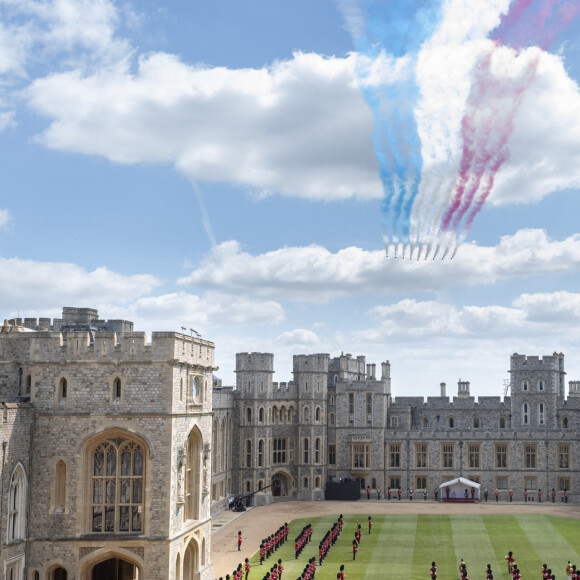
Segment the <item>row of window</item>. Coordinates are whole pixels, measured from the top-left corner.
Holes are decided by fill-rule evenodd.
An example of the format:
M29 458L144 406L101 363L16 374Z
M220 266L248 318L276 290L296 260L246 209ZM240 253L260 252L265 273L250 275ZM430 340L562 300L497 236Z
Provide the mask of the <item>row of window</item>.
M319 464L324 462L321 437L314 440L314 446L311 451L310 438L304 438L302 441L302 463L308 464L312 460L314 464ZM287 464L290 458L287 452L287 438L273 438L271 449L269 444L268 453L271 457L271 465ZM256 462L256 466L261 467L266 466L266 451L264 439L259 439L257 445ZM246 440L246 467L254 467L253 445L251 439Z
M530 404L526 402L522 404L521 421L522 425L531 425L531 413L532 409ZM511 415L508 420L503 416L493 420L493 424L486 425L486 427L505 429L511 427ZM536 404L537 422L538 425L546 425L546 405L542 402ZM479 429L484 427L483 421L480 417L476 416L472 418L470 426L475 429ZM392 415L389 419L389 427L396 428L400 426L400 420L398 416ZM456 422L454 416L445 418L444 423L447 428L456 428ZM569 417L562 417L559 424L563 428L569 428ZM421 426L427 429L430 425L430 417L423 417L421 420Z
M293 422L294 414L294 409L291 405L288 410L282 406L279 411L275 405L270 411L268 419L269 423L291 424ZM266 414L266 410L261 406L258 411L258 423L262 424L265 422ZM302 422L309 423L310 419L310 411L308 407L304 407L302 413ZM322 419L322 412L321 407L316 407L314 413L314 418L315 422L320 423ZM246 423L251 425L253 412L251 407L246 407Z
M456 443L446 443L440 445L440 468L456 468ZM525 443L522 448L522 466L527 469L537 469L538 447L535 443ZM571 469L571 444L557 444L556 459L556 468L561 469ZM508 445L503 443L494 445L494 469L505 469L509 468ZM467 452L467 468L480 468L482 464L482 444L466 444ZM414 446L414 452L413 467L418 469L429 468L428 461L428 444L421 443ZM388 467L397 468L401 467L401 444L389 444Z
M538 478L534 476L528 477L524 477L523 480L515 477L509 478L508 476L495 476L495 486L492 495L494 490L507 491L513 487L518 489L520 485L529 492L534 492L538 491ZM561 492L570 490L572 481L570 477L558 477L556 481L556 486L555 490ZM394 490L401 489L401 483L405 479L399 474L391 474L387 480L387 486ZM428 478L425 476L414 476L412 484L416 490L428 490ZM454 479L454 475L450 474L440 478L440 483ZM480 483L480 476L470 476L470 480ZM373 477L371 488L376 490L376 479Z
M350 469L371 469L371 444L352 444L350 448ZM440 468L457 468L456 443L445 443L440 445ZM522 464L524 469L538 469L538 445L534 443L526 444L522 448ZM428 444L424 443L414 444L413 469L429 469L429 454ZM556 468L562 470L571 469L571 444L557 444L556 459ZM477 469L482 467L482 444L467 444L467 467L471 469ZM510 465L507 444L494 444L494 469L508 469ZM402 467L401 444L389 444L387 464L389 468L397 469ZM336 465L336 445L331 443L328 447L328 465Z

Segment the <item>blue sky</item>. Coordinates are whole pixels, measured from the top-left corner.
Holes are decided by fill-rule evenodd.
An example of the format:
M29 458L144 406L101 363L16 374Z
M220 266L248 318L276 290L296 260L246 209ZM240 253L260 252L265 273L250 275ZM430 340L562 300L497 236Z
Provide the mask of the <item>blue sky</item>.
M578 226L580 174L580 26L577 20L561 33L548 53L539 53L538 73L516 115L509 143L511 158L498 174L496 185L453 260L404 260L386 257L382 237L380 166L373 152L373 112L365 101L356 72L354 0L211 2L115 2L111 0L0 0L0 300L5 316L59 316L63 305L97 307L104 318L128 318L145 331L194 328L216 343L218 372L226 384L234 384L235 352L262 351L275 353L276 381L291 380L291 354L324 352L366 355L369 362L391 361L394 395L436 395L443 380L454 395L458 378L470 381L472 395L501 395L511 353L542 355L562 351L567 357L568 380L580 379L580 234ZM442 15L437 43L422 46L417 62L454 86L468 86L470 64L486 37L509 1L445 0L443 8L479 28L454 52L455 62L433 56L456 45L443 33L455 23ZM431 92L424 78L425 107L457 121L463 109ZM517 66L503 52L505 66Z

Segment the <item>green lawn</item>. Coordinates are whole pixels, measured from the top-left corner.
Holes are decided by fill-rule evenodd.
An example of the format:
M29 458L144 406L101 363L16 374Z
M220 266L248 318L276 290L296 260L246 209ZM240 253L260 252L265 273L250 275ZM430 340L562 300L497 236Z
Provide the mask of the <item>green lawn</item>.
M452 516L432 515L382 515L373 515L372 535L368 535L368 516L346 515L342 534L322 566L317 568L316 580L335 580L340 564L344 564L348 580L361 579L430 580L429 569L433 559L438 563L438 580L458 580L458 562L463 558L467 565L470 580L484 580L486 564L491 564L495 580L508 580L507 567L503 557L511 550L522 573L522 580L541 580L542 563L546 563L556 576L556 580L566 580L565 567L568 560L580 567L580 520L546 515L456 515ZM248 580L261 580L270 567L281 557L284 567L283 580L294 580L299 577L308 559L313 556L318 557L318 543L338 517L327 516L311 520L301 519L290 522L289 542L260 567L258 553L251 558L252 568ZM294 538L308 521L313 525L312 539L297 561L294 557ZM363 534L356 561L352 561L352 541L358 520L361 525Z

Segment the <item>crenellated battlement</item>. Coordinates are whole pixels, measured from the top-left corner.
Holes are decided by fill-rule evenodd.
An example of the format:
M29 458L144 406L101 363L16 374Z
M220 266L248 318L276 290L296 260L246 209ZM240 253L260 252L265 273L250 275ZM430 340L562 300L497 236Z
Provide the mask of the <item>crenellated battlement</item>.
M173 361L189 364L214 367L214 344L209 341L175 332L152 332L151 342L147 342L146 333L137 331L117 333L115 332L82 330L56 331L32 331L14 332L14 326L3 326L0 332L0 357L5 360L9 354L12 360L17 359L31 363L68 363L76 361L83 362L116 362L129 360L134 362Z
M330 354L318 354L306 355L294 355L293 360L293 373L328 373Z
M251 352L253 353L236 353L236 373L249 371L274 373L274 355L270 353Z
M531 355L528 356L515 353L511 356L511 370L513 371L526 369L529 370L533 367L540 367L547 370L563 370L564 358L564 354L555 352L551 355L545 355L542 357Z

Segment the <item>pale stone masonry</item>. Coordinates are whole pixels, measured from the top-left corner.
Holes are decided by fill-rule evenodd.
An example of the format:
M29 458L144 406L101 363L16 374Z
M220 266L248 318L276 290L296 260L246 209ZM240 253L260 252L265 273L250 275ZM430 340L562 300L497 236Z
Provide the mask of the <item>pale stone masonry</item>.
M459 381L456 397L448 397L443 382L440 397L391 397L390 362L382 363L378 374L376 364L366 364L365 357L343 354L333 359L327 354L295 355L292 382L273 382L274 356L267 353L239 353L236 359L236 387L214 387L214 468L212 492L212 513L224 509L227 495L245 495L257 491L252 500L257 504L286 499L323 499L326 482L331 479L348 478L359 480L362 494L368 485L375 499L380 488L384 499L387 488L401 489L406 500L410 489L427 490L430 500L441 482L460 476L479 482L493 501L496 488L504 501L512 489L515 500L523 500L524 488L536 502L540 489L544 500L551 501L552 488L560 502L566 489L570 501L580 501L580 381L570 381L568 397L565 392L564 354L540 357L514 354L510 360L511 396L473 398L468 381Z
M135 331L129 321L100 321L96 309L64 308L62 320L32 319L6 321L0 330L0 390L4 411L2 427L3 458L1 476L0 561L7 578L100 580L213 578L210 550L211 518L210 511L212 379L214 369L214 343L176 332L154 332L148 344L144 333Z

